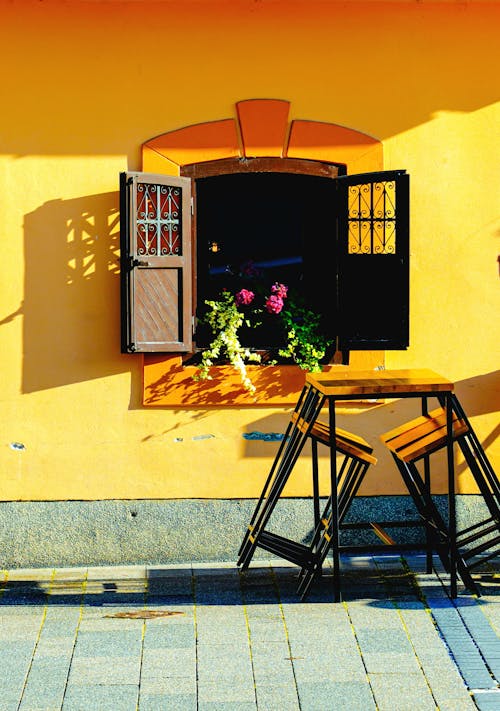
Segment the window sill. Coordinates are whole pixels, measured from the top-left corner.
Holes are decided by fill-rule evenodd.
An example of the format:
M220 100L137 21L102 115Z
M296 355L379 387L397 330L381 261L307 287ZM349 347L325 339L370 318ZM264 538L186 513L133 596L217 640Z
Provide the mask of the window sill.
M197 367L193 365L184 366L181 355L163 355L143 354L143 405L149 407L196 407L229 406L294 407L305 382L305 371L294 365L247 365L247 371L256 388L256 392L253 396L243 388L238 375L230 365L213 366L213 380L194 381L193 377L197 371ZM380 351L361 351L351 353L350 367L354 369L371 369L384 364L384 353ZM326 371L339 366L325 366Z

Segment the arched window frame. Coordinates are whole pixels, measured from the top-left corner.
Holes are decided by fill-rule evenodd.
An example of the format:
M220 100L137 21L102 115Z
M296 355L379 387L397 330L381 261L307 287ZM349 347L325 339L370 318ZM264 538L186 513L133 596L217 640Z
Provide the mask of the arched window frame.
M122 352L191 353L194 347L193 338L197 298L196 289L196 179L219 175L250 172L296 173L330 178L338 207L331 219L338 252L336 273L331 275L336 287L336 308L338 316L337 347L345 353L352 349L405 349L409 344L409 177L404 170L379 172L347 176L343 165L324 161L288 158L262 157L258 158L232 158L188 164L181 167L181 177L124 172L121 177L122 317ZM137 250L137 187L141 182L162 185L177 185L182 191L180 223L182 239L182 253L145 259ZM374 232L385 229L385 221L393 221L397 236L393 251L351 249L352 226ZM393 207L383 213L373 206L375 191L369 187L386 185L393 182ZM357 200L368 205L368 214L363 214L364 207L352 207L350 193L356 189ZM377 333L373 316L378 324L390 323L390 328ZM392 266L386 269L390 257ZM370 197L365 201L364 191Z

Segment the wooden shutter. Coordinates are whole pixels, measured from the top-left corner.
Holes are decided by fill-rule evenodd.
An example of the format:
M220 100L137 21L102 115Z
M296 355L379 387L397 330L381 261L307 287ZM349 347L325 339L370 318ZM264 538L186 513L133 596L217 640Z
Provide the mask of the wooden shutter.
M189 352L192 348L192 267L191 244L191 182L188 178L133 172L127 172L120 175L121 210L121 276L122 352Z
M338 214L337 224L338 236L338 292L339 346L342 350L357 349L406 349L409 344L409 177L404 170L397 170L340 177L336 179Z

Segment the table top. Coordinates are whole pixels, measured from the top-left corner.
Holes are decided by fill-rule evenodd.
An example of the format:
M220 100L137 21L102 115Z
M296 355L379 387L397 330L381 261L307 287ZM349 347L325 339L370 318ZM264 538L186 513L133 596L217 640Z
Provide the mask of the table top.
M307 373L306 381L327 397L342 397L346 396L357 397L380 395L391 396L428 394L438 392L452 392L454 387L452 382L431 370L423 369L379 370L370 370L356 371L348 369L336 371L336 365L330 371L319 373Z

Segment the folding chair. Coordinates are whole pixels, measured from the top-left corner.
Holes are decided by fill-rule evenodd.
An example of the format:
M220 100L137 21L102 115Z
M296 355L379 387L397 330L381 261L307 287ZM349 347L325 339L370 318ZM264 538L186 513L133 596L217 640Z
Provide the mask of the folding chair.
M363 438L336 427L335 436L335 452L344 456L337 474L336 492L331 494L328 498L321 517L317 520L312 542L308 548L309 554L308 565L303 567L301 571L298 590L302 600L304 600L314 579L320 575L325 558L335 539L333 535L335 527L342 528L342 523L363 480L370 465L378 462L372 453L373 449ZM330 443L330 433L328 424L317 420L309 432L312 445L313 470L317 468L318 456L317 447L319 442L329 447ZM333 495L337 496L338 521L333 521L332 500Z
M247 568L257 546L264 549L296 564L304 571L316 575L320 572L323 559L318 554L324 552L315 549L314 545L307 545L280 535L265 529L295 463L307 439L311 441L313 493L313 531L321 529L319 488L318 483L318 442L330 446L330 434L328 425L317 419L324 401L323 397L319 396L317 390L306 385L291 418L287 431L251 520L239 551L238 565L243 569ZM372 455L372 447L360 437L336 427L335 436L335 450L343 455L343 462L337 480L342 481L341 502L344 516L356 493L369 465L377 461Z
M479 595L479 590L470 572L473 567L498 554L500 541L500 488L498 480L457 398L452 395L452 438L460 447L488 508L489 516L483 520L456 532L455 536L451 538L449 529L432 498L430 486L430 456L448 445L448 439L445 409L441 407L382 435L381 439L390 451L426 528L428 560L433 550L437 552L446 571L450 570L450 556L455 560L458 572L465 586ZM424 460L424 478L416 464ZM482 555L489 550L488 556Z
M258 546L298 564L302 566L308 564L308 554L307 547L267 531L266 526L308 437L308 431L316 419L325 399L307 383L303 388L300 396L287 428L240 547L237 564L243 570L248 567L255 551ZM315 519L320 516L317 512L318 489L317 480L313 475L313 502ZM298 427L299 418L304 427Z

